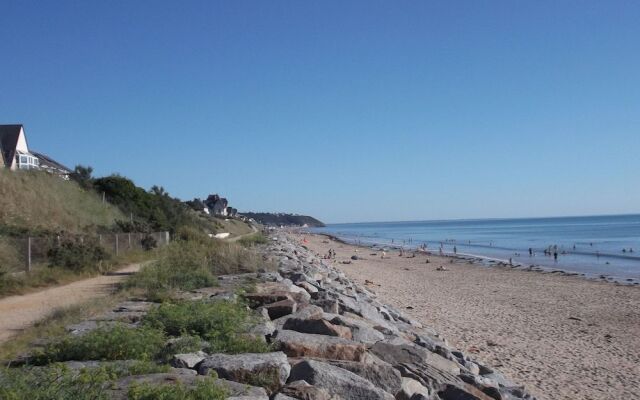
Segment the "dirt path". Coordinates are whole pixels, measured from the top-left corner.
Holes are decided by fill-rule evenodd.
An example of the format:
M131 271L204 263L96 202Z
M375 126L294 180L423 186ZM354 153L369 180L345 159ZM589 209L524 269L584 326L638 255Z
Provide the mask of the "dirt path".
M258 232L258 230L255 226L251 225L252 232L247 233L233 238L227 239L230 242L235 242L245 237L247 237L254 234Z
M139 270L141 264L132 264L124 268L116 271L111 274L74 282L66 285L49 288L38 292L7 297L0 300L0 344L25 329L46 317L56 309L83 303L96 298L105 297L113 293L117 283L121 282L126 276Z

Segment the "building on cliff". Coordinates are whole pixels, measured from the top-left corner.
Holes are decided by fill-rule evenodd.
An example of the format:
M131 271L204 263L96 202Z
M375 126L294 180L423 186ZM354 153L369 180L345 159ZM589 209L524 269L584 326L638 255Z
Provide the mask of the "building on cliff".
M2 165L9 170L43 170L66 179L70 178L71 170L42 153L34 152L30 151L28 146L23 124L14 124L12 125L0 125L0 150Z

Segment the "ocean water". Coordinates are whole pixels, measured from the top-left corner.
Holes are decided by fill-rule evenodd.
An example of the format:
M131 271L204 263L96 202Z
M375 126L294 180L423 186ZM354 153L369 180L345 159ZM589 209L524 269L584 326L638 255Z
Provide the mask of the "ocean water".
M606 276L621 282L640 281L640 215L618 215L612 216L561 217L555 218L456 220L333 224L313 231L331 234L348 242L359 242L366 245L417 247L425 243L429 251L438 252L441 246L446 254L452 254L455 245L458 255L472 255L488 260L511 260L515 264L526 266L534 265L547 269L579 273L589 277ZM544 255L544 248L557 245L558 261L551 255ZM534 252L529 256L529 248Z

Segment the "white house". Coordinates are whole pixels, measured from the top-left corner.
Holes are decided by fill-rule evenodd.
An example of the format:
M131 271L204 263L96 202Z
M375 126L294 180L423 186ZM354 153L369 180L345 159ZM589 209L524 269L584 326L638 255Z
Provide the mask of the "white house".
M4 167L13 170L23 169L24 170L33 169L44 170L67 179L71 173L71 170L47 156L41 153L31 152L28 147L27 141L23 125L19 124L13 125L0 125L0 157Z

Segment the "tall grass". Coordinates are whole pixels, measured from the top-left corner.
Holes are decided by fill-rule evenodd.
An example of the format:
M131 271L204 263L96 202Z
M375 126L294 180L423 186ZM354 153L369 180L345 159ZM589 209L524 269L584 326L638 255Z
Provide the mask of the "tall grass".
M76 183L72 181L65 181L59 178L40 171L9 171L0 169L0 225L2 229L14 232L55 232L62 231L77 233L94 230L99 227L110 227L119 219L124 219L124 215L115 207L107 203L103 204L100 198L96 193L83 189Z
M256 271L261 268L268 268L268 264L260 255L235 243L230 243L212 239L204 235L199 236L189 231L189 235L179 234L179 239L158 250L158 256L156 261L144 267L127 282L128 287L142 289L147 297L156 300L162 299L170 292L176 290L192 290L198 288L217 285L217 275L231 274Z

